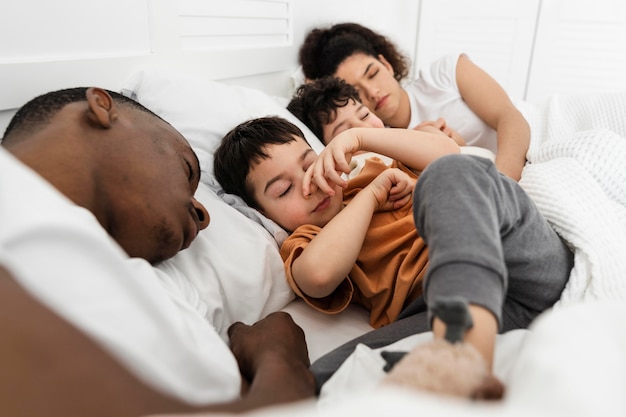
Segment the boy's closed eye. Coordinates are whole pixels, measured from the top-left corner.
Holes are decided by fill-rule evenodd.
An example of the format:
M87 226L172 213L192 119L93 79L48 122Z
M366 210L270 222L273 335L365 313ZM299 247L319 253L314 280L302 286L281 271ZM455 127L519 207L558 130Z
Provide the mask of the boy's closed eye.
M292 182L287 179L278 179L273 181L271 185L267 187L266 191L266 195L271 198L280 198L286 196L292 188Z
M292 184L290 184L283 190L285 191L279 192L278 197L279 198L285 197L292 189Z

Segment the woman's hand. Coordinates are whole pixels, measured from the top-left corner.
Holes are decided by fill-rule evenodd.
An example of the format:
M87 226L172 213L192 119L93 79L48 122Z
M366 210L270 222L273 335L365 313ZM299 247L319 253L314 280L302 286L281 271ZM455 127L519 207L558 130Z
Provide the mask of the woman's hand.
M445 119L441 117L434 121L424 121L417 125L414 129L415 130L430 132L440 132L446 136L452 139L460 146L465 146L466 143L463 137L455 130L449 127Z

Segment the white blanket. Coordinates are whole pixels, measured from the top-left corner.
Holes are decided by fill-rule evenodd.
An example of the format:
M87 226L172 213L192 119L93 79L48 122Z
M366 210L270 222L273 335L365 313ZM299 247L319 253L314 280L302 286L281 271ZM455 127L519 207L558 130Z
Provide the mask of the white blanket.
M533 137L528 156L530 163L524 170L521 183L556 230L575 251L575 263L569 282L557 307L541 315L528 330L519 330L500 335L497 342L494 371L507 386L505 399L494 404L460 401L420 392L381 388L378 383L384 375L379 351L360 346L324 387L319 403L265 409L249 414L256 417L295 416L303 417L356 415L365 416L393 415L468 416L626 416L626 273L626 93L589 96L556 96L542 107L523 103L520 107L531 124ZM403 339L390 348L406 350L433 336L428 333Z
M525 107L525 114L531 125L533 139L528 155L529 163L524 170L520 183L537 204L548 220L575 252L575 264L567 286L557 306L585 300L614 299L626 301L626 94L618 93L589 96L555 96L542 108Z
M482 415L491 413L500 415L623 415L626 408L623 394L626 384L626 277L626 94L555 97L543 107L525 104L523 110L529 121L533 135L532 144L528 154L529 163L524 170L520 183L535 201L548 220L575 252L575 263L569 282L556 308L544 314L529 330L519 330L498 336L494 371L505 383L508 389L506 399L495 406L471 406L447 401L439 402L427 394L415 393L415 412L428 410L431 415ZM319 405L327 415L344 397L360 393L371 402L372 392L379 392L378 382L383 375L379 352L360 346L324 387ZM411 337L397 343L399 350L407 350L432 336L425 334ZM345 400L354 408L354 398ZM381 405L375 401L370 406Z

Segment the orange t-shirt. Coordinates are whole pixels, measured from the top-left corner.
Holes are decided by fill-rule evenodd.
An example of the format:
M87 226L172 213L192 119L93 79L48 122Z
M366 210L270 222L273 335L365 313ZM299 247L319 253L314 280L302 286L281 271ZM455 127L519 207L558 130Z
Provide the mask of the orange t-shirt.
M348 276L329 296L322 298L311 298L300 290L293 279L291 265L321 229L312 225L304 225L296 229L285 241L281 247L281 256L284 261L287 279L291 288L311 306L317 310L331 314L341 312L352 302L362 305L370 311L370 324L377 329L394 321L407 303L412 301L422 294L422 281L428 264L428 252L424 241L418 234L414 226L412 200L404 206L392 211L375 212L373 216L362 247L355 264ZM379 173L388 168L378 157L367 160L360 174L350 180L344 194L344 204L349 204L353 197L376 177ZM403 165L394 161L391 166L399 168L413 177L417 177L414 173Z

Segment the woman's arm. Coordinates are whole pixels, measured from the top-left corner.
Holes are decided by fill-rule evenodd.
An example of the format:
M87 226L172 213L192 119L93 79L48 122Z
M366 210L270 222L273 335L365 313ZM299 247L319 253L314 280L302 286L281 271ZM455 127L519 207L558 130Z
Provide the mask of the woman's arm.
M461 55L458 60L456 72L457 84L462 97L474 113L497 132L497 142L496 165L501 172L515 180L519 180L526 160L526 154L530 141L530 127L521 113L513 104L503 88L488 74L476 65L466 55Z

